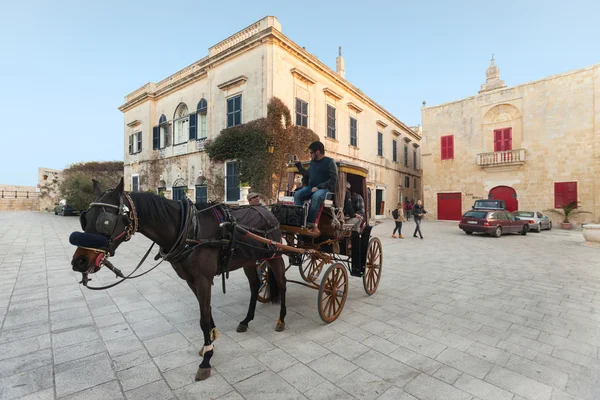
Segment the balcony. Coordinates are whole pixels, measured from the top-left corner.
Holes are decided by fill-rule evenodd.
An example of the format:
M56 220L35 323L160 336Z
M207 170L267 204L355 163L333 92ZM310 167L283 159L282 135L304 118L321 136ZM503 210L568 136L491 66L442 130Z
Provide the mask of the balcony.
M489 170L487 169L508 170L517 169L526 162L526 153L525 149L515 149L513 150L483 153L477 154L477 164L484 169Z

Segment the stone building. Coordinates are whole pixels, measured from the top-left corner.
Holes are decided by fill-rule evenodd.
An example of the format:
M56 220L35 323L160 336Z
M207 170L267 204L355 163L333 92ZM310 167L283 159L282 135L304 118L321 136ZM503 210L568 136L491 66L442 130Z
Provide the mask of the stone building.
M157 190L176 200L184 195L197 200L216 199L234 203L240 202L239 175L235 160L221 164L211 164L203 150L205 141L218 135L222 129L266 117L268 101L277 96L289 107L294 123L310 128L322 138L328 154L336 159L353 162L369 169L368 185L371 201L371 214L383 219L400 198L417 198L421 190L420 133L408 127L344 78L345 66L340 47L335 72L317 58L285 36L277 19L269 15L210 48L207 56L158 83L148 83L125 97L125 103L118 108L124 113L125 178L128 190Z
M591 211L594 215L581 215L576 222L594 220L600 216L600 64L508 88L501 79L499 69L492 59L486 74L486 81L477 95L450 103L422 108L424 200L430 211L430 217L447 220L455 220L472 207L475 199L499 198L506 200L508 209L534 210L541 211L577 200L582 210ZM553 216L555 223L560 222L560 217Z

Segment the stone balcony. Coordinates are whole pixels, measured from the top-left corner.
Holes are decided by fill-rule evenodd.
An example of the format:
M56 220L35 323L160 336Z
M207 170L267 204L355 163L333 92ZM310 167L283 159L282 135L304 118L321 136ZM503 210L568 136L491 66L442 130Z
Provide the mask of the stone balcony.
M487 170L493 170L497 169L499 170L516 169L523 165L526 161L526 149L515 149L513 150L483 153L477 154L477 165Z

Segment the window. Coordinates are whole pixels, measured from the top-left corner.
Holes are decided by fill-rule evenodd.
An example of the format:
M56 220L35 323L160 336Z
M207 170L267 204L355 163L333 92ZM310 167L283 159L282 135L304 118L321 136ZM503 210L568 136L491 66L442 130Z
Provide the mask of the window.
M397 140L393 140L393 155L392 153L393 162L397 162Z
M169 132L170 134L170 127L166 118L164 114L160 116L158 129L159 141L159 147L157 148L162 148L167 147L170 143Z
M227 99L227 128L235 126L242 124L242 94Z
M405 182L404 186L407 188L411 187L410 186L410 178L407 176L405 176Z
M296 125L299 126L308 127L308 103L298 98L296 98Z
M556 182L554 185L554 207L559 208L564 205L566 205L573 202L577 202L577 182Z
M132 192L138 192L139 190L139 176L137 175L132 175Z
M417 167L417 151L415 150L413 150L413 167L416 171Z
M334 139L336 138L336 110L333 106L327 105L327 137Z
M188 109L184 103L180 103L176 110L175 114L174 123L175 132L174 137L174 145L181 144L188 141L189 136L190 132L190 121Z
M197 106L197 112L198 118L197 116L198 133L197 137L199 140L206 139L208 135L207 134L207 103L206 99L202 98Z
M226 162L226 201L231 202L240 200L239 174L239 167L237 162Z
M207 203L207 187L206 183L201 185L196 185L195 188L195 202L198 203Z
M506 128L502 129L494 130L494 152L512 150L512 128Z
M142 131L129 135L129 154L135 154L141 152L142 148Z
M441 139L441 160L445 160L452 159L454 158L453 137L453 135L448 135L446 136L442 136Z
M357 119L350 117L350 145L356 147L357 147Z
M159 149L160 145L160 135L159 126L155 126L154 128L153 126L153 137L152 135L153 150L155 150Z
M404 148L404 163L407 168L408 166L408 145L405 145Z
M378 156L383 156L383 134L380 132L378 132Z

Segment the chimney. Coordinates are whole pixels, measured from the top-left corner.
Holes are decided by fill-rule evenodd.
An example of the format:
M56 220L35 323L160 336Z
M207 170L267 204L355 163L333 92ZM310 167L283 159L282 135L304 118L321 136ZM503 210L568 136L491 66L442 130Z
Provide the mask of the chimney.
M336 59L336 73L342 77L343 78L345 77L344 60L342 56L342 48L343 47L339 46L339 55Z

